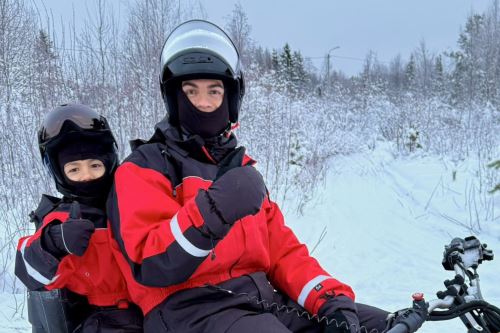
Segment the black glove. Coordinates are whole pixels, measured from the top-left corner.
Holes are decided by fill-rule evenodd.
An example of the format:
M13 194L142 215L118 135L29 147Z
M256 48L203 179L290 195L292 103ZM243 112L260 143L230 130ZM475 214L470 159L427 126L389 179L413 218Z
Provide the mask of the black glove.
M326 317L327 321L324 321L324 333L358 333L360 326L355 303L348 297L341 295L335 297L329 298L327 302L322 306L318 314L320 318Z
M73 254L77 256L82 256L85 252L88 246L91 235L94 233L95 229L94 223L87 219L82 219L78 202L74 201L71 206L69 217L64 223L52 224L45 229L42 236L42 246L49 252L56 257L60 259L68 254Z
M354 312L346 310L339 310L328 316L327 316L329 324L324 327L323 333L354 333L359 332L359 320L357 316Z
M215 180L207 191L200 190L196 196L195 201L204 219L206 228L209 233L216 238L222 238L229 230L232 225L240 219L247 216L256 214L260 209L267 193L263 179L260 173L252 166L245 166L241 167L235 167L227 171L219 178Z
M421 305L422 306L410 308L400 310L393 314L388 323L388 328L393 328L399 326L406 327L407 332L416 332L422 325L426 320L428 315L426 306L424 300Z

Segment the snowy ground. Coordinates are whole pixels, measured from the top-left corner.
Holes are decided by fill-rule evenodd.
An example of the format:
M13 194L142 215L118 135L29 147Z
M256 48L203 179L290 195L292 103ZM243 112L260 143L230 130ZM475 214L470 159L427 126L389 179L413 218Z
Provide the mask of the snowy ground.
M453 237L464 237L473 233L464 226L472 227L477 237L500 255L500 195L480 194L477 181L478 177L474 161L456 163L432 156L417 155L394 159L388 146L382 145L373 152L335 158L324 187L305 210L303 216L287 215L288 223L328 271L341 280L353 286L357 294L357 300L392 311L407 307L411 304L411 294L416 291L424 292L428 299L434 299L436 291L444 289L442 282L454 275L441 267L441 259L444 245L449 243ZM0 332L30 332L26 311L16 304L23 300L23 295L0 294ZM490 262L486 262L479 268L484 298L494 304L500 306L500 289L497 284L500 271L500 258ZM466 331L459 320L426 323L419 333L443 332L452 333ZM318 243L324 229L327 236Z
M459 164L454 168L455 164L435 157L416 156L394 159L387 147L382 147L369 154L359 154L335 159L327 179L325 189L306 212L304 217L290 217L287 222L297 231L301 240L312 250L317 243L322 231L326 226L326 236L312 253L331 274L350 284L357 293L357 301L374 305L392 311L410 306L412 293L419 291L424 293L428 299L434 299L436 291L444 289L443 280L453 278L453 274L444 270L440 264L444 247L455 237L463 238L472 234L470 230L456 223L460 222L468 226L470 220L475 227L476 217L474 205L470 205L474 181L477 177L472 162ZM479 217L488 215L489 221L481 220L482 231L475 235L500 255L500 196L484 195L475 192L478 211L481 197L490 207L489 214L479 213ZM497 284L500 271L500 258L490 262L485 262L479 269L484 298L494 304L500 306L500 289ZM427 323L419 332L440 332L453 333L466 331L458 319L442 323ZM457 171L456 180L452 180L453 169Z

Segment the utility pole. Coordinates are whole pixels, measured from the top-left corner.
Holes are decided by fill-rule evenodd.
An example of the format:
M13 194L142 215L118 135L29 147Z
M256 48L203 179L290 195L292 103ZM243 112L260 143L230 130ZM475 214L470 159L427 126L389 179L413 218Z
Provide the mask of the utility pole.
M330 49L327 54L327 72L326 79L329 80L330 76L330 53L335 50L340 48L340 46L335 46Z

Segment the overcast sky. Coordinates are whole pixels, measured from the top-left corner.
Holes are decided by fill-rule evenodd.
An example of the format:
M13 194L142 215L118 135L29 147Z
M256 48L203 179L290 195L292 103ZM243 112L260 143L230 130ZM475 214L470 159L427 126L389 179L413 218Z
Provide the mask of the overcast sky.
M421 40L425 39L428 49L433 52L440 52L455 47L459 32L468 14L472 12L482 13L494 0L308 0L249 0L240 1L247 15L252 28L252 37L260 45L271 48L281 48L287 41L294 50L300 50L305 57L311 57L317 67L321 67L326 53L333 47L341 46L332 52L332 68L341 70L348 74L356 74L361 68L363 59L369 50L375 51L380 61L389 61L399 53L406 58L419 44ZM210 20L224 27L226 17L230 14L237 0L201 0ZM71 1L44 0L45 4L53 11L55 18L61 14L70 15L72 1L79 12L83 12L85 0ZM114 4L114 8L124 7L124 0L107 0Z

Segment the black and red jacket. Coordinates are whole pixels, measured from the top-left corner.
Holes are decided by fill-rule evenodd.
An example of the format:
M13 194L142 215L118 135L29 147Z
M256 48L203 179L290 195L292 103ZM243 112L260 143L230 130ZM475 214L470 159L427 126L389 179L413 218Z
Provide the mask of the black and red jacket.
M66 288L76 293L87 297L89 304L97 306L121 306L126 304L129 300L126 283L110 248L110 242L106 216L103 210L82 204L80 205L82 218L91 220L96 228L90 239L88 248L81 257L69 254L60 259L55 257L43 248L41 237L47 226L52 223L63 223L68 219L71 203L51 196L43 195L37 211L45 211L39 220L40 224L33 235L23 237L19 240L17 249L15 271L17 277L26 285L29 290L48 290Z
M283 216L277 204L267 198L256 215L246 217L236 223L225 237L220 240L211 239L203 231L204 221L194 199L200 189L208 189L219 168L196 136L183 141L179 133L164 120L157 125L155 139L136 148L115 173L115 182L108 201L108 212L114 239L113 246L120 266L127 281L133 302L140 306L145 314L176 292L184 289L219 283L254 272L264 272L273 286L286 294L311 313L316 313L327 297L321 297L327 292L337 295L342 294L354 299L354 293L350 287L331 277L308 252L306 246L300 243L291 229L285 225ZM218 153L226 147L229 152L233 149L237 140L232 136L222 140L212 152ZM245 157L243 165L254 163L250 158Z

